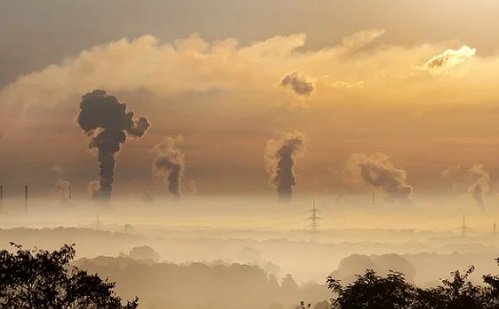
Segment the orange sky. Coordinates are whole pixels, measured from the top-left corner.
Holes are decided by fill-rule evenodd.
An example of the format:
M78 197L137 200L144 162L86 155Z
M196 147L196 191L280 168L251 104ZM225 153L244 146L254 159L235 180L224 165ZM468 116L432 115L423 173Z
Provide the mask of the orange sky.
M77 196L87 197L86 186L97 174L97 159L86 150L88 142L74 120L79 111L80 96L94 89L103 89L128 104L128 108L151 119L152 129L143 139L127 141L119 155L114 194L143 196L145 189L159 195L167 195L164 183L154 178L152 173L153 147L167 137L184 136L178 146L185 156L184 194L194 191L194 181L198 193L204 195L273 194L264 162L264 152L267 141L287 132L298 130L306 136L306 151L296 162L297 194L327 193L350 194L373 190L348 166L353 153L366 154L366 159L378 151L390 158L390 169L404 171L406 177L401 181L413 188L413 193L466 194L477 181L487 181L486 196L497 191L499 143L498 105L499 51L495 42L499 5L492 1L390 1L345 3L341 1L271 1L218 1L211 5L177 1L156 4L146 1L140 9L130 2L114 3L114 11L106 18L92 4L54 5L35 13L36 3L22 11L8 3L0 4L0 21L13 23L7 28L1 26L6 42L0 61L6 68L0 75L3 88L0 92L0 127L4 134L0 149L0 182L10 187L30 183L40 195L50 195L55 180L62 177L73 183ZM473 178L469 171L474 164L482 164L488 178ZM445 179L441 173L449 167L460 166L462 172L453 179ZM124 30L117 26L119 16L125 18ZM281 83L287 75L295 78L292 83ZM177 12L161 16L158 12L172 11ZM51 171L56 164L63 172ZM17 14L20 20L12 20L9 16Z

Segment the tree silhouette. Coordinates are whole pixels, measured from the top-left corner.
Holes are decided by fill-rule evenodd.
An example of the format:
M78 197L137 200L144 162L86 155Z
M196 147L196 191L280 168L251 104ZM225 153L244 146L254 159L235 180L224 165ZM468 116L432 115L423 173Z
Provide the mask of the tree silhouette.
M385 277L378 276L372 269L367 269L364 275L358 275L356 280L352 283L345 287L341 285L339 280L336 280L331 277L327 278L328 288L337 293L338 297L332 300L332 307L344 309L357 308L389 309L392 308L412 308L417 290L410 284L405 282L404 274L397 272L391 272Z
M74 259L75 255L74 245L65 245L58 250L52 252L41 250L25 250L19 245L12 243L10 244L18 250L14 253L4 250L0 251L0 307L7 309L75 309L79 308L94 309L134 309L138 307L138 298L122 306L120 297L116 296L113 290L115 284L102 279L96 275L90 275L86 272L70 266L70 262Z
M327 281L329 289L336 293L337 297L332 299L332 308L348 309L353 308L371 308L375 309L388 308L402 308L421 309L425 308L444 309L485 309L499 308L499 277L488 274L482 277L486 286L475 286L469 280L469 276L475 271L473 265L463 272L457 271L451 272L451 278L441 280L440 286L424 289L418 288L406 282L403 273L391 272L385 277L378 276L372 269L367 269L364 275L357 275L357 280L343 288L339 280L328 277Z

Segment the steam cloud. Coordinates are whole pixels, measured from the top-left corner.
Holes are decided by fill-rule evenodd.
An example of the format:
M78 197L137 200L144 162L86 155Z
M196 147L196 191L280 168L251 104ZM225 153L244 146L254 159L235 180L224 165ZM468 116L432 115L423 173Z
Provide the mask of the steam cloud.
M175 138L169 137L165 139L165 141L157 145L153 149L153 151L156 155L153 165L153 169L157 172L159 171L168 173L168 187L169 191L174 197L179 198L182 196L181 187L181 180L183 176L185 167L184 155L176 146L177 143L182 140L181 136Z
M55 184L52 190L55 194L60 195L63 201L65 201L69 200L70 189L70 185L69 181L68 181L61 178L57 179Z
M303 76L298 72L294 72L288 75L287 75L281 80L280 85L284 87L291 87L291 88L297 95L304 96L308 96L313 92L314 88L312 83L308 82L307 81L305 77Z
M85 94L82 98L80 105L81 110L77 118L77 122L86 135L91 138L89 147L98 149L98 158L100 171L98 184L92 182L90 188L93 199L110 200L114 180L116 160L115 156L120 150L121 146L126 140L127 136L138 138L143 136L151 126L147 118L143 117L136 119L132 111L127 111L127 104L119 102L117 98L113 96L108 96L104 90L94 90L93 92Z
M439 74L444 72L460 64L473 57L476 53L476 49L467 46L463 46L457 50L449 49L445 50L442 54L435 56L429 60L424 64L424 67L433 73Z
M484 197L490 190L490 185L491 179L489 174L485 169L483 164L473 164L471 168L467 169L460 165L450 166L441 173L444 180L451 181L453 190L457 192L469 192L478 206L482 207L485 203Z
M484 166L481 164L474 164L468 171L468 179L471 184L468 190L479 206L484 206L484 194L488 192L490 188L490 175L484 170Z
M413 187L407 184L407 171L395 167L388 156L382 153L376 153L370 156L362 153L353 153L348 160L348 165L351 171L361 177L363 181L375 187L379 188L388 195L390 199L404 202L408 202L413 192Z
M291 201L293 188L296 185L297 179L294 169L295 161L300 157L304 157L305 147L305 138L304 134L298 131L295 131L284 134L276 139L271 139L266 143L265 156L266 169L270 176L270 183L276 187L278 196L281 201Z

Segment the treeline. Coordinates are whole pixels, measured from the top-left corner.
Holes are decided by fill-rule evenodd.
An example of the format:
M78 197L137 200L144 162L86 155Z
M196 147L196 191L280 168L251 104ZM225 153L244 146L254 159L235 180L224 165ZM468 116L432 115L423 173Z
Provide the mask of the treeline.
M140 308L144 308L225 309L238 308L242 309L267 308L292 308L302 299L307 299L315 303L328 299L330 294L325 285L311 284L300 288L290 275L286 275L281 281L258 267L250 265L234 264L207 265L203 263L192 263L188 265L180 265L169 263L157 263L136 261L127 257L110 258L106 257L99 257L94 259L81 259L75 263L80 269L84 269L90 273L96 273L117 283L116 290L118 294L125 298L130 298L138 294L141 303Z
M385 276L379 276L371 269L366 270L365 274L359 275L353 283L343 286L340 281L331 277L327 278L328 286L336 295L331 301L331 308L345 309L372 308L389 309L393 308L424 309L430 308L439 309L486 309L499 308L499 276L489 274L482 277L484 285L475 285L467 279L475 271L472 265L465 272L453 271L450 279L443 279L438 286L424 289L416 287L406 281L404 274L397 272L391 272Z

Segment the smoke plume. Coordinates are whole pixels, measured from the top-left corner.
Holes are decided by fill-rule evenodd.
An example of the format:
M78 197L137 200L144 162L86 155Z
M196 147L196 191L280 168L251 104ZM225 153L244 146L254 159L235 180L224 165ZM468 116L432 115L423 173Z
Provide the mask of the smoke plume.
M284 87L291 87L291 88L297 95L304 96L308 96L313 92L314 88L312 83L307 81L305 77L303 76L298 72L294 72L288 75L287 75L281 80L280 85Z
M413 192L413 187L407 184L407 172L394 166L389 157L382 153L376 153L370 156L362 153L353 153L348 160L348 166L351 172L359 176L365 182L375 187L380 189L387 194L390 199L395 201L408 202Z
M276 187L278 196L281 201L291 201L293 188L296 185L297 179L294 169L295 162L299 157L303 157L305 150L305 139L304 134L298 131L295 131L284 134L276 139L271 139L266 143L265 156L266 169L270 176L270 183Z
M143 136L151 126L146 117L134 118L134 113L131 111L127 111L127 105L118 101L115 96L108 96L104 90L95 90L84 95L80 104L80 112L77 118L77 122L81 128L90 139L89 147L98 149L99 175L98 187L95 184L91 186L92 197L95 199L106 200L110 200L114 180L116 160L116 155L120 150L121 146L126 140L127 136L138 138Z
M468 169L461 165L451 166L442 171L442 175L443 179L452 183L452 189L456 192L467 192L472 196L478 206L483 206L485 194L489 192L491 179L489 174L485 169L483 164L474 164Z
M490 176L484 169L483 164L474 164L468 171L467 179L471 185L469 186L468 191L472 196L476 202L480 206L484 206L484 195L489 191L490 187Z
M181 187L181 180L183 176L185 167L184 155L175 145L183 139L179 136L175 138L169 137L163 142L153 147L153 151L156 155L153 164L153 169L155 173L160 172L168 173L168 187L169 191L174 197L179 198L182 196Z
M53 188L52 189L53 193L60 196L62 201L68 201L70 198L70 185L69 181L62 179L64 178L61 178L57 179L55 184Z

